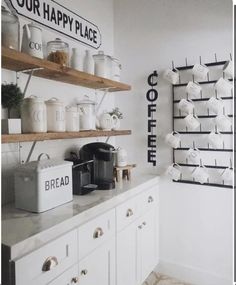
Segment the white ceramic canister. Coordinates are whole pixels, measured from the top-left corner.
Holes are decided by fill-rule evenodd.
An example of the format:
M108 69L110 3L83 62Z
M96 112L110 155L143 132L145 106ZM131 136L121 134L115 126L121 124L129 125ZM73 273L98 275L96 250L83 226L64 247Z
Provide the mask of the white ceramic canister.
M46 100L47 112L47 126L48 132L65 132L65 110L64 103L60 101L56 98L54 97L47 101Z
M68 106L66 108L66 131L69 132L78 132L79 130L79 112L78 112L76 107Z
M95 130L96 128L96 124L95 105L96 104L94 101L90 100L88 96L86 95L85 95L83 100L78 102L77 105L78 110L79 114L80 126L80 130Z
M127 152L126 150L122 148L118 148L117 150L116 159L116 165L119 167L123 167L127 165Z
M98 54L94 55L93 56L95 64L94 73L97 77L98 76L105 78L112 78L112 64L111 57L106 55L105 55L103 51L99 51Z
M43 59L43 51L42 34L42 30L38 26L33 23L29 24L25 24L23 27L23 34L21 51L30 55L36 57Z
M24 133L42 133L47 132L47 118L46 105L43 99L39 97L35 96L31 96L29 97L24 99L21 108L22 131Z

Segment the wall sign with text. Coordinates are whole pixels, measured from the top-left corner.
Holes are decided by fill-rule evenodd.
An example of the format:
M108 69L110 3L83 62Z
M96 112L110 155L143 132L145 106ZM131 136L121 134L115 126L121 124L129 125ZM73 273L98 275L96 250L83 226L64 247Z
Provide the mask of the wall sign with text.
M41 1L43 0L5 0L11 10L19 15L24 17L37 23L60 33L77 41L85 44L96 49L98 49L101 45L101 34L98 27L94 24L80 16L75 13L62 5L53 0Z
M157 137L156 132L157 122L155 114L156 114L157 110L157 106L158 92L155 87L156 85L157 87L157 81L158 75L157 71L154 71L153 73L149 75L147 80L149 88L149 89L146 94L146 98L148 102L147 109L148 121L147 128L148 126L147 147L147 159L148 163L152 163L154 167L155 165L156 167L157 159L156 155L157 143Z

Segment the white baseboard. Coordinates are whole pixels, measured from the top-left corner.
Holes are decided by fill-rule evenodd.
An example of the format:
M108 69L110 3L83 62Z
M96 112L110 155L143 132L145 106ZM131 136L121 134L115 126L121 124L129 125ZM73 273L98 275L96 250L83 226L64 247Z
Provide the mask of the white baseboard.
M199 268L197 268L180 264L172 263L165 260L160 260L159 264L158 265L155 269L156 272L159 272L178 279L182 281L188 282L194 285L233 285L233 278L232 276L232 280L224 278L225 277L215 275L210 272L204 271Z

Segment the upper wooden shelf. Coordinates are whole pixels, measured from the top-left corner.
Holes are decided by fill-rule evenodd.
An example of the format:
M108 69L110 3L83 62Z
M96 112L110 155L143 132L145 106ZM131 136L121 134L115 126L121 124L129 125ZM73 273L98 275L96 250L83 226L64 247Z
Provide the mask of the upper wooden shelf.
M94 89L108 89L109 92L124 91L131 90L131 86L123 83L92 75L87 73L75 70L71 68L62 66L58 64L48 61L44 59L40 59L14 50L2 47L2 68L18 72L23 71L34 69L41 68L40 70L35 70L33 74L34 76L57 81L70 84L81 86Z
M41 133L21 134L3 135L1 136L2 140L2 143L13 143L22 142L41 141L49 140L68 139L84 138L93 137L104 137L117 136L130 135L132 131L128 130L106 131L99 130L96 130L92 131L88 131L72 132L50 133Z

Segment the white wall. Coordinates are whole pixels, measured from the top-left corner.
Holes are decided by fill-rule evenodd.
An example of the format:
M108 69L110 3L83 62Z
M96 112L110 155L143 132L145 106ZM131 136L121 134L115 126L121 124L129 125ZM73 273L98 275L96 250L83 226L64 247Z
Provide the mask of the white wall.
M67 0L58 2L71 9L80 15L94 23L99 27L102 35L102 46L99 48L107 54L113 55L113 1L107 0L103 0L98 6L98 1L94 0L81 1L71 1ZM26 96L35 95L48 99L52 97L57 97L65 102L65 105L71 104L75 98L82 100L85 94L89 95L91 99L95 99L98 103L104 93L98 91L97 94L92 90L58 82L37 78L32 78ZM24 143L20 144L2 144L2 169L3 173L2 180L2 203L5 204L14 200L13 189L13 168L22 161L25 161L28 155L32 143ZM69 149L79 147L85 143L98 140L105 141L105 138L93 139L89 140L85 139L81 140L70 140L52 141L38 142L32 156L32 160L37 158L40 153L46 151L52 157L59 157L63 158ZM81 47L82 54L87 47L63 37L59 34L53 33L43 28L43 35L44 47L47 41L53 40L58 36L70 44L70 47ZM106 109L107 111L112 110L114 103L114 95L110 92L106 97L101 110ZM2 82L15 82L17 73L3 70L2 75ZM27 78L27 76L20 74L19 84L23 91ZM26 22L21 18L21 27ZM92 50L92 53L97 53L97 50ZM114 143L114 139L112 139L108 142Z
M162 175L160 190L160 271L199 285L227 285L232 284L232 219L233 215L232 202L232 191L219 188L173 183L163 176L163 172L172 160L172 151L163 143L163 136L172 129L172 101L171 87L160 78L158 86L159 95L157 116L158 148L158 167L154 168L145 163L146 159L147 113L147 103L145 95L148 88L146 81L148 75L156 68L160 74L165 68L171 67L171 61L174 60L176 66L184 65L186 56L189 64L194 64L202 55L202 62L209 62L214 60L214 53L217 53L218 60L229 59L232 43L232 4L230 0L157 0L115 0L115 51L123 65L123 81L129 82L132 86L132 92L125 94L116 98L116 102L126 115L125 124L133 130L133 136L129 138L126 147L131 161L137 162L139 167ZM117 143L124 143L124 138L119 138Z

